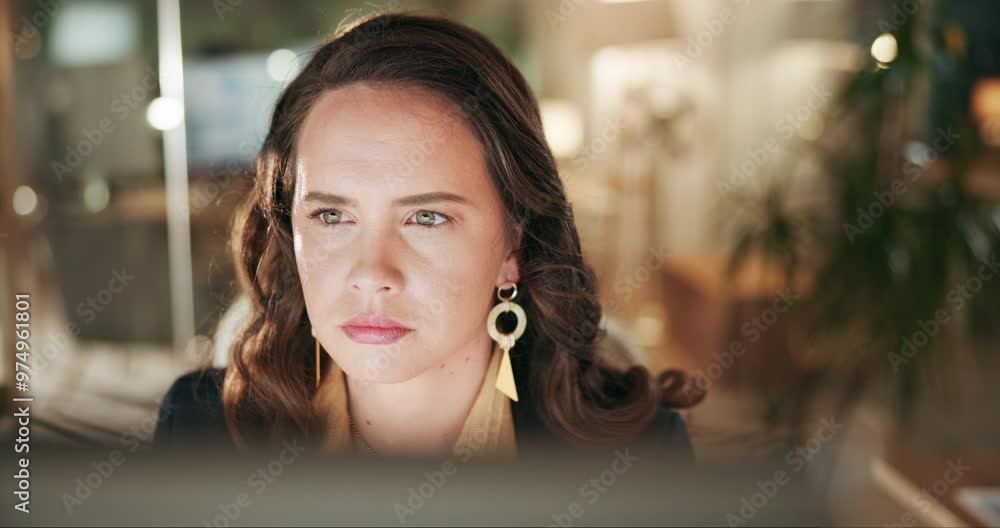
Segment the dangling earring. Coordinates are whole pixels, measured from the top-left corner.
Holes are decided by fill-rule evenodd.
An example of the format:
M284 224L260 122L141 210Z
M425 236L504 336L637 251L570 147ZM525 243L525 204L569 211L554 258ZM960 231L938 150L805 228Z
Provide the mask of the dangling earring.
M321 375L320 368L320 344L318 338L314 338L315 342L315 368L316 372L315 377L315 385L317 389L319 388Z
M315 344L315 387L318 389L320 385L321 376L320 367L320 361L321 347L319 342L315 335L315 331L314 327L311 327L311 333L314 338Z
M497 290L497 297L501 302L492 309L488 317L487 326L490 337L504 350L495 386L514 401L518 401L518 397L512 369L509 350L514 346L517 339L521 337L526 328L527 320L524 310L520 305L511 301L516 297L517 287L516 283L508 282L500 286ZM509 334L502 334L497 325L498 319L501 313L511 312L515 314L517 321L514 331ZM506 288L514 288L509 297L505 297L501 291Z

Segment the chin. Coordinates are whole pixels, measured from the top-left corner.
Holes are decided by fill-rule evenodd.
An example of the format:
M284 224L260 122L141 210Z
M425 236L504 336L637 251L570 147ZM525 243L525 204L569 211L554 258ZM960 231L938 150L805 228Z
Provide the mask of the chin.
M414 378L421 372L421 370L406 368L391 368L382 369L366 368L362 367L355 372L344 371L347 375L363 383L376 384L392 384L404 382Z
M346 375L363 382L386 384L398 383L410 380L429 368L425 361L417 362L413 360L426 356L410 347L360 345L352 342L339 349L339 354L334 359Z

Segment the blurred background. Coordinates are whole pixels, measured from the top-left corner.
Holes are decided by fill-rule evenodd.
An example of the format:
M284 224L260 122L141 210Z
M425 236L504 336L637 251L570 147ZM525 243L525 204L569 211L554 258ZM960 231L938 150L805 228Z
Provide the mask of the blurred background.
M430 8L482 30L511 55L539 97L546 134L573 204L587 259L598 272L607 325L623 353L655 369L684 368L709 392L708 399L684 414L701 459L767 459L786 464L829 497L839 524L974 525L992 522L975 508L1000 486L1000 353L1000 208L1000 3L993 0L449 0L321 1L235 0L11 0L0 3L4 52L0 58L0 231L4 388L16 397L15 294L30 294L33 436L69 444L114 445L130 429L150 439L159 399L176 376L206 362L225 366L227 337L240 318L228 241L230 215L249 187L250 172L276 96L314 47L344 27L381 12ZM953 482L955 460L971 468Z

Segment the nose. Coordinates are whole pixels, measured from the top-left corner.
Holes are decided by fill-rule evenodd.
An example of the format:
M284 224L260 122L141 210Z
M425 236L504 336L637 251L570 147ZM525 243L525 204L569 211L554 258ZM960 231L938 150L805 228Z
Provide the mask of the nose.
M402 286L402 275L396 263L397 256L391 245L391 237L377 236L359 246L360 253L348 277L348 285L351 291L366 301L379 297L390 297L398 294Z

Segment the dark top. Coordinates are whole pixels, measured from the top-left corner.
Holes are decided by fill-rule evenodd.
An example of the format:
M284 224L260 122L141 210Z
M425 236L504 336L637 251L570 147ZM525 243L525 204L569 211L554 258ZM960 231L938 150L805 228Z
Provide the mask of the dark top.
M208 368L187 373L179 377L168 390L161 404L154 439L154 446L202 445L219 443L235 447L224 422L221 388L225 373L225 368ZM678 413L662 407L642 439L650 441L685 460L693 460L694 455L683 419ZM525 387L517 387L521 397L519 402L512 402L512 412L519 449L527 437L555 440L554 435L547 431L534 411Z

